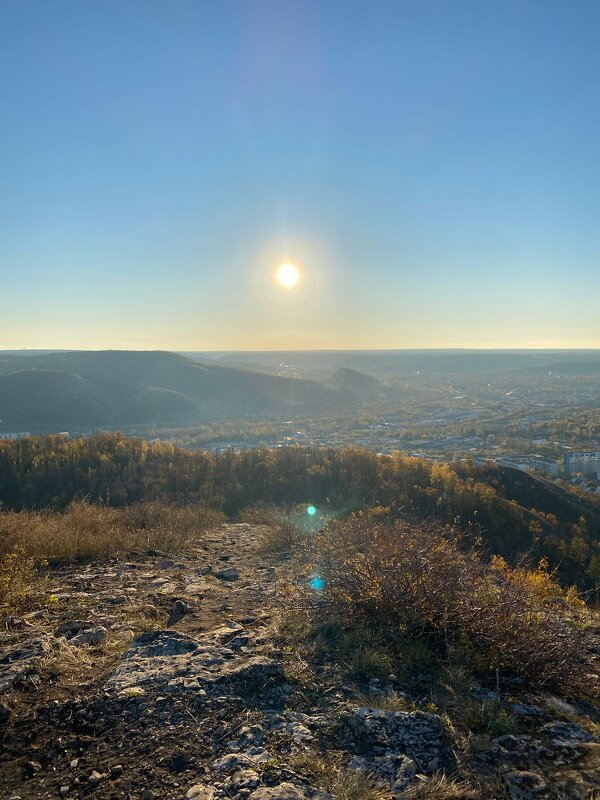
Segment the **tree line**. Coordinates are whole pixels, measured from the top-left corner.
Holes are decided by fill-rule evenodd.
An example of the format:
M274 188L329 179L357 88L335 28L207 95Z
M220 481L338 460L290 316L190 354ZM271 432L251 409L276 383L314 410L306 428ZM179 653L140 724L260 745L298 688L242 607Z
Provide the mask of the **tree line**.
M510 471L460 464L439 464L397 453L384 457L363 448L289 447L215 453L185 450L166 442L149 442L116 434L105 434L72 440L54 436L0 442L0 502L6 510L66 508L73 499L82 498L118 508L144 500L158 500L181 505L200 502L233 515L255 504L314 504L337 516L364 508L379 508L382 514L432 518L482 540L488 550L513 561L524 555L531 562L545 557L565 581L589 588L600 582L600 502L545 483L530 477L507 480Z

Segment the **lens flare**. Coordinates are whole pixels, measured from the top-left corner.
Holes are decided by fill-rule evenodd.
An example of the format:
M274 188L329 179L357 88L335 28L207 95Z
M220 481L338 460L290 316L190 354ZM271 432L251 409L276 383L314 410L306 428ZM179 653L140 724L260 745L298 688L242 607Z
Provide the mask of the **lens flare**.
M309 505L307 509L307 513L309 516L313 516L316 514L317 510L315 506L311 505Z
M310 580L309 585L312 590L318 592L323 590L325 583L321 577L315 576Z
M299 279L300 275L298 268L293 263L283 263L277 270L276 277L279 284L285 288L290 289L296 285Z

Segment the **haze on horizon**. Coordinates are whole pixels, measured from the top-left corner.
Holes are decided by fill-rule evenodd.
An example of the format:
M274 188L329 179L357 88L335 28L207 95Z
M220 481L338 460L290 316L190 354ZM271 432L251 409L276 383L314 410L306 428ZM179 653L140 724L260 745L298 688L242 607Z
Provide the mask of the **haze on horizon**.
M599 48L600 5L584 0L508 0L504 2L385 1L235 0L229 3L92 0L85 3L6 0L0 5L0 84L3 100L0 134L0 348L226 350L442 348L600 348L600 266ZM275 281L276 269L287 262L299 267L300 279L288 288Z

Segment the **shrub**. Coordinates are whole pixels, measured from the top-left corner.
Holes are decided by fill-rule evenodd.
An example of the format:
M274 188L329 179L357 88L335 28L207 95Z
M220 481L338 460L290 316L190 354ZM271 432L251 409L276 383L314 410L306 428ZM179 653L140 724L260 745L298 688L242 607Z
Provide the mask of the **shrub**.
M475 734L485 734L492 738L514 732L516 727L515 720L506 709L493 702L487 701L480 703L474 700L469 700L458 707L456 715L463 727Z
M462 552L458 538L449 537L435 524L375 523L358 514L346 520L332 523L316 536L312 550L315 566L324 581L323 595L341 610L351 610L355 616L393 625L398 633L437 642L449 655L454 650L461 651L479 673L517 674L535 685L584 690L585 678L581 657L586 647L585 610L547 576L542 581L538 569L532 577L523 569L512 570L503 563L488 564L477 551Z

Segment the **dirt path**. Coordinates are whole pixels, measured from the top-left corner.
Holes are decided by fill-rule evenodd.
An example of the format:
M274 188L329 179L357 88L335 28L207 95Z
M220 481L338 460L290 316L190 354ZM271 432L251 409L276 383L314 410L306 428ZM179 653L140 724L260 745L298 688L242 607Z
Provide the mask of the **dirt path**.
M253 704L241 709L239 693L256 693L250 682L274 683L276 691L268 697L275 707L283 696L281 664L274 659L270 626L277 601L279 566L256 551L256 528L230 524L204 535L202 543L184 556L174 558L156 552L145 557L67 569L52 574L44 607L20 620L11 620L0 656L0 684L13 685L4 696L4 716L11 715L3 729L0 774L5 797L38 798L72 797L123 798L154 797L184 798L194 778L203 774L205 762L213 760L234 728L253 721ZM148 658L127 686L109 687L120 667L129 662L131 637L147 627L146 639L162 642L163 675ZM183 664L178 661L182 653L193 653L194 641L204 642L203 650ZM210 697L204 686L223 686L222 697Z

